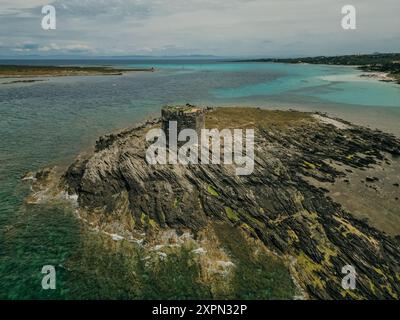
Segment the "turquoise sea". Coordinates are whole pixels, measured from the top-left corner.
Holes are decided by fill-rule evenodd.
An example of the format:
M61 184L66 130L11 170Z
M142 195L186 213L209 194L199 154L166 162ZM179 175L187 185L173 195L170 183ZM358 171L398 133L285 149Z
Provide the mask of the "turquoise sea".
M54 205L26 205L23 200L29 193L29 186L21 181L22 174L51 165L66 166L81 152L90 149L99 135L130 126L142 119L159 114L162 105L188 102L192 104L237 106L242 105L327 112L353 122L381 129L400 136L400 85L359 77L361 72L351 67L257 63L235 63L216 61L74 61L1 61L8 64L87 65L111 65L119 67L156 67L156 72L129 73L122 76L73 77L47 78L40 82L6 84L12 79L0 79L0 299L38 299L110 298L155 297L150 294L136 296L123 290L129 265L124 259L104 250L97 243L97 235L86 231L70 209ZM41 290L41 267L46 264L57 265L58 290L53 291ZM170 295L175 298L196 297L196 292L189 295ZM148 280L147 284L150 288L153 284Z

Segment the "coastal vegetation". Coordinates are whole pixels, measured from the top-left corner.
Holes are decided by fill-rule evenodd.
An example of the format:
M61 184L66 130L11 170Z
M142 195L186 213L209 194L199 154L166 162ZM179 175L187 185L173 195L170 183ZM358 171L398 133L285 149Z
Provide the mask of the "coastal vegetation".
M287 63L291 63L295 64L300 63L316 64L356 66L361 70L367 72L382 72L387 73L400 84L400 53L377 53L375 54L360 54L354 55L332 56L300 57L302 58L274 58L264 59L244 60L241 62L264 62Z

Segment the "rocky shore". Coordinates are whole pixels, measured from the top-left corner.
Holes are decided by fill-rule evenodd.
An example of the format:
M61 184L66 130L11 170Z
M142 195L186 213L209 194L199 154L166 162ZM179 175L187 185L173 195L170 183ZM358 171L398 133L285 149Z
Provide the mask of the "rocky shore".
M144 155L149 144L144 137L147 131L161 126L160 119L152 120L125 131L100 138L92 155L79 157L58 180L51 182L50 172L32 175L34 193L31 202L50 190L55 194L64 193L77 200L79 214L105 230L133 239L139 234L150 234L155 238L167 230L175 230L179 235L188 232L196 239L204 239L207 229L218 235L225 229L219 240L223 252L240 252L240 242L224 246L230 240L228 233L240 232L249 241L257 241L261 247L284 263L305 299L398 299L400 295L400 230L392 229L389 235L384 225L374 224L376 217L360 216L348 210L342 197L333 197L339 188L349 202L358 200L346 191L346 186L356 182L355 172L365 172L368 178L363 185L373 185L379 180L373 173L376 168L397 166L400 155L400 140L392 135L362 127L321 114L305 113L293 111L272 111L255 108L218 108L206 111L205 128L230 129L255 128L255 169L250 176L236 176L232 165L148 165ZM393 203L392 209L399 215L398 186L397 175L378 190L380 194L389 194ZM342 286L342 267L352 265L357 273L356 290L345 290ZM240 259L250 259L244 254L230 257ZM342 187L336 184L341 181L346 181ZM393 224L396 220L387 222Z
M389 73L381 72L367 72L369 73L364 73L360 75L360 77L367 78L376 79L383 82L396 82L397 80L394 76Z

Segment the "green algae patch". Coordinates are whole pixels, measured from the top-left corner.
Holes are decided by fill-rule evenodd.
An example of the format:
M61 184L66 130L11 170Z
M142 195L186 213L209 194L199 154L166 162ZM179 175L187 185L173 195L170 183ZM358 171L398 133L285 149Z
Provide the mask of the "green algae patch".
M297 256L297 263L302 273L302 277L306 280L308 284L320 290L324 290L325 288L326 283L318 274L318 272L322 270L324 267L310 259L307 255L302 252Z
M295 242L299 242L299 239L296 233L292 230L288 230L287 232L289 239L289 241L291 244Z
M217 197L219 196L219 194L212 186L208 185L207 190L210 195Z
M150 218L149 221L149 225L153 228L158 228L158 225L155 220L154 220Z
M241 208L238 211L240 215L240 216L244 221L246 224L251 225L254 227L256 226L260 229L263 230L265 229L265 225L260 221L255 218Z
M143 226L144 226L146 222L147 216L144 212L142 212L140 217L140 221L142 225Z
M310 169L316 169L316 165L313 164L309 162L305 161L303 162L306 167Z
M240 221L240 219L238 215L233 209L229 207L225 207L225 212L227 216L229 219L230 220L235 223L236 222Z
M177 198L174 199L173 208L177 209L176 208L178 207L179 203L179 199Z

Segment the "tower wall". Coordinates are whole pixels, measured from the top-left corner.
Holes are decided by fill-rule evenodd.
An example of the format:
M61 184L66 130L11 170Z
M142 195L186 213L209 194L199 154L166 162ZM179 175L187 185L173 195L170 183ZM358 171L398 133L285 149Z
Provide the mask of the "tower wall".
M196 107L188 104L184 106L167 106L162 109L162 128L165 132L167 139L167 143L169 140L169 121L177 121L177 129L178 133L185 129L192 129L196 131L199 138L201 137L201 131L205 125L205 110L202 108ZM185 144L182 142L178 144Z

